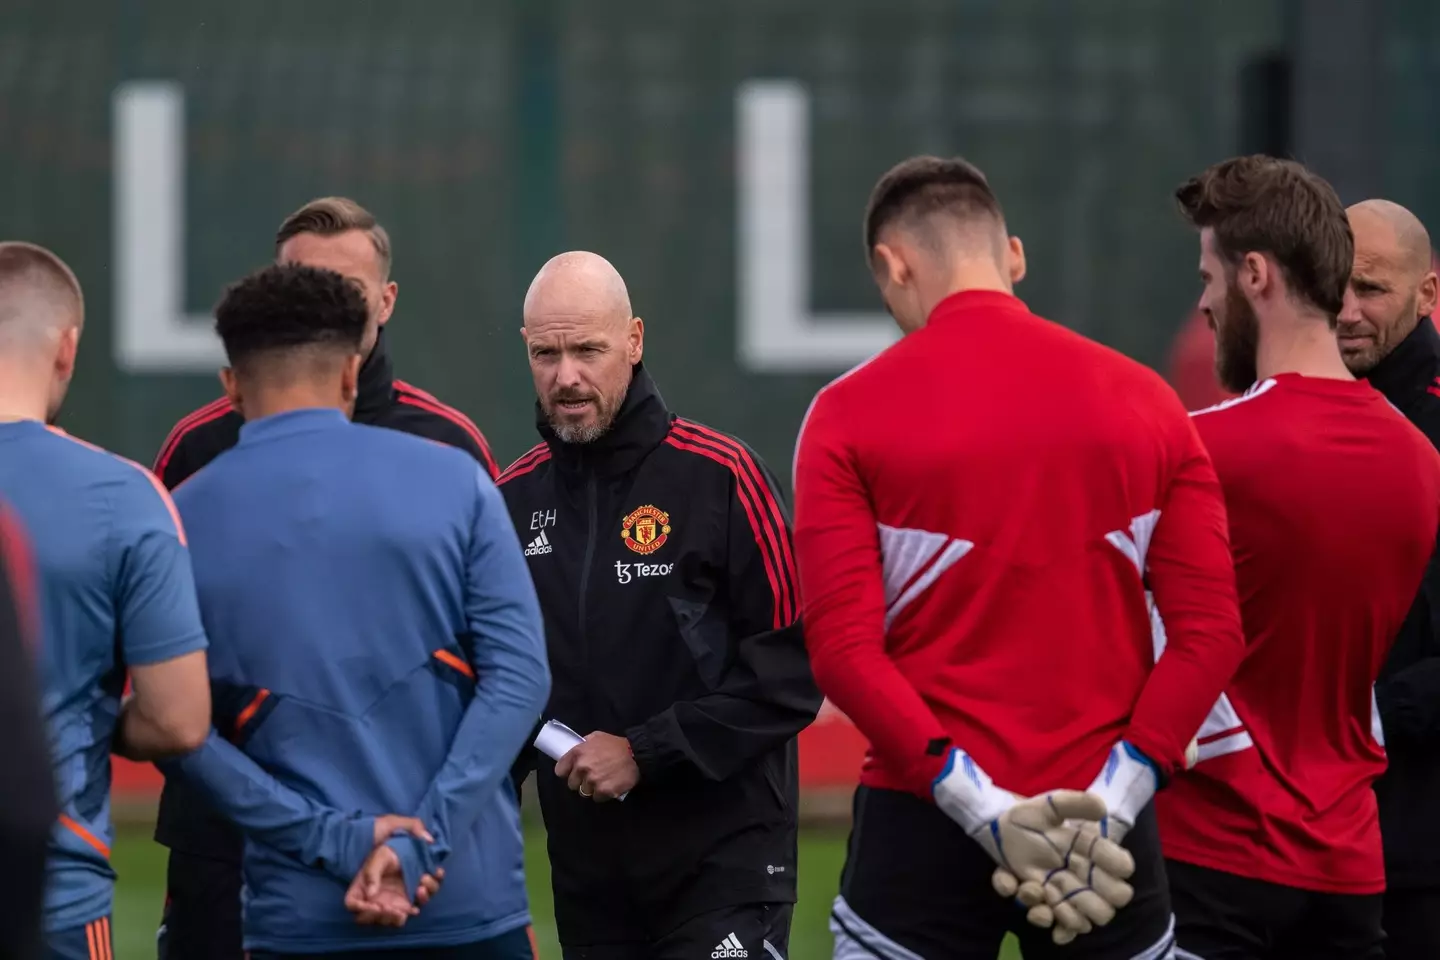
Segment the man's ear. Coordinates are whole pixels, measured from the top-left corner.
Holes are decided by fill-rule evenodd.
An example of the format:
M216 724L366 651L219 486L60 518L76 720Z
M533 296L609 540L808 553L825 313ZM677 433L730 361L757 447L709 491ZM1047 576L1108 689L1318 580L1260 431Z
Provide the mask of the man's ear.
M1027 265L1024 247L1022 241L1017 236L1009 236L1007 253L1009 278L1012 286L1019 284L1025 278L1027 271Z
M364 359L361 354L355 353L346 357L342 373L341 381L342 399L349 405L353 405L358 395L359 372Z
M910 282L912 275L909 264L905 261L898 249L890 244L881 242L875 245L872 258L872 268L876 279L882 288L888 284L900 286Z
M1271 285L1280 278L1278 272L1272 269L1270 261L1262 254L1253 251L1245 254L1236 271L1238 286L1253 300L1259 300Z
M644 325L642 318L636 317L631 319L627 340L629 362L632 366L640 362L643 356Z
M388 322L394 310L398 296L398 283L391 281L384 285L382 295L382 306L377 319L378 326L383 326Z
M67 328L62 332L58 351L55 363L55 374L60 381L68 383L74 374L78 356L78 347L81 331L80 326L76 325Z
M1440 279L1434 271L1429 271L1425 276L1418 287L1417 308L1418 317L1428 317L1432 316L1437 306L1437 300L1440 300Z
M243 400L238 381L233 368L227 366L219 370L218 375L223 390L235 410L243 415Z

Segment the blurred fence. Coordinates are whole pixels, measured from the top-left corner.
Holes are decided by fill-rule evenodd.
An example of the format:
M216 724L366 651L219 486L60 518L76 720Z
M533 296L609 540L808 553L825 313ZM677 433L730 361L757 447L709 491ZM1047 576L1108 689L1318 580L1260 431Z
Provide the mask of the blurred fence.
M273 230L285 213L320 193L349 193L376 210L394 234L401 299L392 329L401 373L466 410L492 437L503 460L531 445L529 384L516 330L524 287L545 257L572 246L599 250L622 269L650 332L650 364L674 407L748 438L782 473L804 406L817 387L889 336L861 259L858 219L871 183L891 162L916 151L963 152L990 172L1032 260L1022 293L1032 306L1147 361L1158 362L1194 295L1193 240L1175 219L1167 197L1178 179L1234 148L1237 70L1281 39L1276 0L1244 3L1244 16L1216 16L1228 4L1047 0L752 0L624 4L615 0L435 0L405 6L348 0L52 0L8 0L0 10L0 233L50 244L73 263L88 292L92 325L65 424L76 433L145 460L177 417L215 394L213 353L194 329L224 283L267 259ZM837 316L859 313L858 334L836 333Z
M48 244L72 262L88 293L89 323L82 364L63 422L74 433L147 461L174 420L217 394L205 314L225 283L269 258L273 231L283 215L314 195L348 193L375 210L393 233L401 298L391 330L400 373L467 411L490 436L503 462L533 444L530 383L516 331L524 287L545 258L566 248L594 248L619 266L650 334L647 359L673 408L747 438L784 477L796 429L814 390L891 337L861 259L858 218L873 180L898 158L921 151L963 153L988 170L1029 253L1030 275L1019 292L1035 309L1158 366L1194 300L1195 240L1171 212L1170 192L1180 179L1238 148L1245 70L1295 40L1297 10L1325 8L1326 0L1092 0L671 0L430 0L411 4L327 0L4 0L0 15L0 235ZM1423 0L1375 0L1364 77L1340 55L1332 67L1375 101L1335 108L1337 130L1362 113L1379 189L1430 219L1440 215L1440 180L1431 175L1440 133L1440 6ZM827 713L802 742L807 784L852 782L860 744L849 724ZM123 767L119 781L148 791L145 772ZM1351 35L1333 23L1328 36L1342 51ZM1360 9L1330 0L1335 18ZM1312 95L1307 119L1327 115Z

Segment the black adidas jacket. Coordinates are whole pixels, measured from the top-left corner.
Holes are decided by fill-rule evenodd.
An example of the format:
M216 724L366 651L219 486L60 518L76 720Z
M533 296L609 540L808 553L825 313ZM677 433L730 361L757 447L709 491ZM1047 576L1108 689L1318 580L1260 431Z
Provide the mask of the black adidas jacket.
M360 423L391 428L466 450L485 466L492 476L498 475L495 462L484 436L466 416L425 392L394 378L383 327L376 344L361 368L354 420ZM209 811L198 791L183 784L167 782L162 792L154 840L174 851L231 862L239 865L242 849L240 834L232 825ZM168 489L172 489L237 443L244 419L223 397L179 420L168 436L156 460L154 471Z
M1434 557L1428 569L1419 595L1393 646L1376 688L1389 766L1375 786L1379 805L1388 887L1397 888L1433 885L1440 865L1440 761L1440 557ZM1440 449L1440 335L1427 317L1371 373L1369 381Z
M545 719L559 719L583 735L599 730L628 738L641 772L640 782L623 802L596 803L568 790L547 758L538 758L537 789L548 832L558 934L565 945L652 940L702 912L748 903L795 901L798 784L796 735L813 720L821 704L800 632L789 523L775 480L754 453L734 438L672 415L640 365L611 431L590 445L563 444L540 419L541 443L501 474L500 485L522 540L544 612L553 688Z

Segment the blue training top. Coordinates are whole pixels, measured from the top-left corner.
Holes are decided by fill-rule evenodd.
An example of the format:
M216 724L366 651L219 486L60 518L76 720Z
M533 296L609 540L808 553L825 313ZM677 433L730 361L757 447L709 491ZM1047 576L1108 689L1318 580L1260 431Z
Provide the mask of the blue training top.
M284 953L453 945L489 939L529 923L517 802L507 774L549 696L549 675L538 604L517 537L498 491L475 460L463 452L391 430L352 424L336 409L306 409L247 422L236 445L175 490L190 538L200 605L212 645L210 659L218 729L201 749L169 769L200 783L220 811L245 829L245 947ZM343 905L344 890L372 846L373 817L387 813L415 814L436 837L433 847L406 837L392 839L412 893L421 873L445 866L446 882L427 907L399 929L358 926Z
M111 753L127 668L161 662L206 648L182 528L168 493L145 468L34 421L0 422L0 496L11 503L30 533L39 573L42 627L42 704L49 731L60 813L48 857L45 920L47 934L82 926L110 914L115 875L109 864Z

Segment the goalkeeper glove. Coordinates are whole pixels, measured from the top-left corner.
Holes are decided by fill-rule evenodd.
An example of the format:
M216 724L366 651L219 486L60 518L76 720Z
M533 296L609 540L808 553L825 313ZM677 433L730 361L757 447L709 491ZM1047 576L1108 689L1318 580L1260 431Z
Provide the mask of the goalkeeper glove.
M1139 815L1150 802L1159 786L1159 771L1153 762L1129 742L1121 741L1112 747L1101 771L1087 791L1103 800L1108 814L1100 820L1101 835L1117 843L1122 843L1124 838L1133 827Z
M1133 887L1094 863L1090 855L1114 844L1100 836L1097 823L1085 823L1080 826L1080 834L1076 849L1069 856L1067 869L1049 873L1044 883L1029 881L1022 883L1004 867L997 868L992 878L993 887L1000 895L1013 898L1023 907L1028 908L1027 919L1032 925L1052 930L1052 938L1057 945L1064 945L1097 926L1105 926L1133 897Z
M1116 843L1103 838L1095 824L1108 814L1100 798L1075 791L1055 791L1025 800L997 787L966 753L953 747L944 768L931 787L937 805L1000 865L995 884L1001 895L1011 895L1023 886L1028 891L1040 891L1046 883L1073 867L1081 871L1068 881L1055 880L1065 893L1064 909L1050 913L1082 917L1091 924L1104 925L1115 915L1108 898L1092 889L1092 878L1098 873L1109 896L1127 903L1134 890L1122 881L1134 871L1133 857ZM1015 882L1007 893L999 881L1002 872Z

